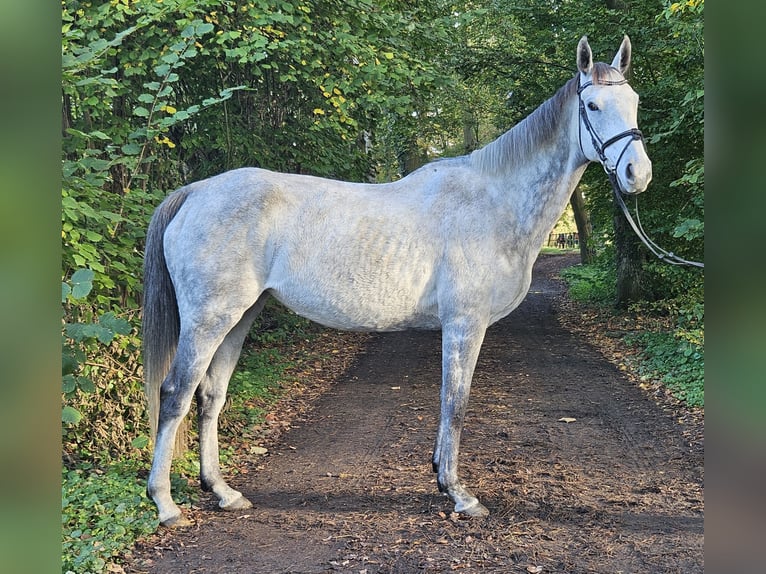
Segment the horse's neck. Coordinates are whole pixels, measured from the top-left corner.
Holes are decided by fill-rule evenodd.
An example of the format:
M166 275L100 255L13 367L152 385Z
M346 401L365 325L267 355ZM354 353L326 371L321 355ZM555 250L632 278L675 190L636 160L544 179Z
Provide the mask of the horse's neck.
M539 243L545 238L561 216L574 189L581 178L587 164L583 162L577 143L576 124L570 119L576 116L568 104L560 121L552 132L547 134L538 143L532 137L522 144L513 141L514 135L510 131L474 154L471 159L487 176L495 181L495 187L503 196L503 200L516 224L518 233L530 238L533 243Z

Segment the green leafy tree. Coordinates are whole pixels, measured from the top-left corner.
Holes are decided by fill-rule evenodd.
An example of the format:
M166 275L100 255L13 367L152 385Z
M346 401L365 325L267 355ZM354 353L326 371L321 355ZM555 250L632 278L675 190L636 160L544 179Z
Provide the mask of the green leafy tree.
M169 130L202 109L229 98L231 89L182 109L175 103L180 71L197 55L197 43L213 31L213 26L196 17L190 2L147 3L115 1L103 4L62 2L62 279L73 278L72 292L64 298L62 388L64 398L65 448L70 454L120 452L121 445L130 443L123 434L140 434L142 426L137 328L141 271L141 246L150 213L163 194L164 185L175 186L180 179L167 176L172 159ZM85 283L77 281L88 274L88 293L77 292ZM90 425L78 424L83 414L89 418ZM173 15L172 26L163 29L162 24Z
M69 407L83 413L109 395L115 373L130 373L124 403L142 404L137 334L144 234L150 215L167 192L190 180L197 180L235 167L252 166L356 180L374 178L380 166L393 163L386 156L388 127L407 117L441 84L439 69L427 55L436 43L423 37L445 38L441 20L432 21L435 4L412 6L407 2L337 1L193 0L113 0L103 3L62 1L62 280L92 272L88 297L67 299L62 331L66 347L78 348L77 361L65 367L64 393ZM126 369L95 369L102 348L91 344L90 332L112 315L134 326L130 333L116 332L107 354ZM77 393L87 381L93 381L94 393ZM68 423L75 430L77 416L68 408Z

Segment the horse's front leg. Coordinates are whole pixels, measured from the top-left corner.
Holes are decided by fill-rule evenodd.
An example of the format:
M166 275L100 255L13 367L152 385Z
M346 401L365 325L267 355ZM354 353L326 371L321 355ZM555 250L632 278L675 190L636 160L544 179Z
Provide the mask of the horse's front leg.
M440 423L438 428L433 460L433 466L436 473L439 490L449 496L455 504L455 511L469 516L486 517L490 512L461 484L458 474L458 461L460 441L464 419L468 404L471 382L474 370L484 336L486 326L470 321L459 321L443 326L442 345L442 375Z

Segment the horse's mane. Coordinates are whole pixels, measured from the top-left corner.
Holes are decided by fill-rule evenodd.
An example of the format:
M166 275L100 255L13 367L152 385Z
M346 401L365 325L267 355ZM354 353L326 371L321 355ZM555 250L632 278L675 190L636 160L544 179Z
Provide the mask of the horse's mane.
M523 160L536 150L552 140L556 134L562 117L562 112L569 98L577 93L579 72L529 115L497 139L471 154L470 161L482 170L491 171L498 171L518 160ZM618 70L603 62L598 62L593 65L592 80L595 85L608 81L617 81L624 78Z

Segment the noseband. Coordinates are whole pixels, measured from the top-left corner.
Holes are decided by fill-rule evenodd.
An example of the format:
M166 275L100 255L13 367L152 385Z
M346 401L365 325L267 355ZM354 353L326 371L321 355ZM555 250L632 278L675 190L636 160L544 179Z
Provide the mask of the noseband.
M590 81L579 86L579 76L577 93L579 102L579 112L582 122L578 122L578 140L582 153L586 158L582 143L582 125L584 124L587 131L591 138L592 144L598 156L602 166L607 174L614 189L628 195L635 195L622 189L616 174L621 159L632 141L639 140L645 146L644 136L638 128L633 128L620 133L604 141L598 135L589 120L585 105L581 95L586 88L594 84ZM628 138L613 167L609 166L605 151L607 147L625 138ZM618 85L627 84L627 79L615 81L604 81L598 85Z

